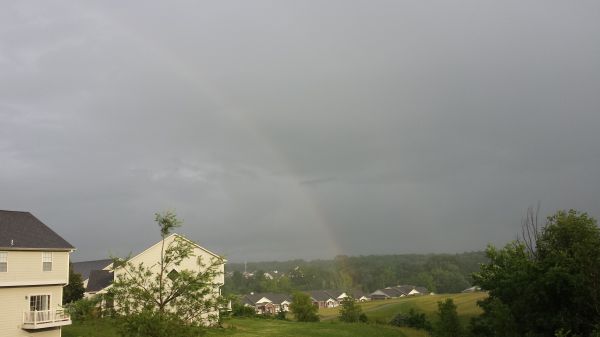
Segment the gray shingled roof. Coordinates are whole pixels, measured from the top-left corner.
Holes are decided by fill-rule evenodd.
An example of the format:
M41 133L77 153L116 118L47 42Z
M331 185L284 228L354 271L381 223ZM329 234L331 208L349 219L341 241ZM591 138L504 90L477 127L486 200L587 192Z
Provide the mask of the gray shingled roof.
M267 293L269 294L265 294L265 297L272 301L272 302L276 304L280 304L285 301L291 302L291 298L290 296L286 294L272 293Z
M363 292L364 291L359 290L356 290L352 291L352 297L355 299L359 299L361 297L366 296L368 295Z
M88 279L91 271L94 270L101 270L106 267L112 263L112 259L104 259L102 260L87 261L77 262L73 262L72 265L74 271L82 276L82 280Z
M286 300L291 302L291 298L288 294L270 293L257 293L253 294L248 294L243 296L242 301L247 304L255 306L258 301L264 297L265 298L269 299L272 303L276 304L280 304Z
M110 285L113 281L114 277L113 276L113 272L104 270L92 270L89 276L89 280L87 285L86 292L96 292L101 290L105 288Z
M45 249L68 250L74 249L74 247L29 212L24 212L0 210L0 249Z
M314 291L309 291L307 292L311 297L313 300L318 301L326 301L330 299L331 299L335 300L336 298L331 295L326 291L321 290L318 290Z
M415 291L416 289L419 293L424 294L428 294L430 293L428 289L425 287L415 287Z
M328 289L324 291L327 292L332 298L336 299L344 293L345 293L344 291L332 289ZM346 293L348 295L352 295L347 293Z
M405 296L405 294L398 289L396 288L385 288L379 290L381 291L390 297L399 297L404 294Z
M402 294L407 295L414 289L415 289L415 286L409 285L398 285L400 286L392 287L395 289L402 293Z

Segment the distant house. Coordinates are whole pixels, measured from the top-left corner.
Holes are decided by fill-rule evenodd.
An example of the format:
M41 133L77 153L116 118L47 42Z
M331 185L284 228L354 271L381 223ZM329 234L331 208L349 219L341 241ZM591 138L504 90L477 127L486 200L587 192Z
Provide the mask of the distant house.
M481 288L478 286L474 286L469 288L468 288L462 291L462 293L470 293L477 292L481 291Z
M415 286L409 285L399 285L392 288L399 292L399 293L403 295L399 297L413 295L417 293L413 290L415 290Z
M349 297L351 297L356 301L363 302L371 299L361 291L359 290L355 290L350 292L346 292L338 290L324 290L330 295L337 300L338 304L339 304L345 299Z
M351 294L347 294L346 292L338 290L325 290L332 298L336 299L336 300L338 303L342 301L346 298L350 296L351 296Z
M366 294L363 292L359 290L356 290L352 292L352 295L355 300L360 302L369 301L370 299L370 297Z
M424 295L432 295L433 293L429 291L426 287L415 287L415 290L419 293L417 294Z
M383 300L393 298L388 293L382 289L378 289L371 293L369 296L371 300Z
M112 259L105 259L101 260L97 260L80 262L73 262L72 267L75 273L79 273L82 278L84 289L87 288L91 272L95 270L104 270L109 268L112 263Z
M285 312L289 311L289 306L291 303L291 298L288 294L268 293L251 293L253 294L244 295L242 298L242 303L246 306L253 307L257 314L269 314L273 315L281 311Z
M252 293L241 297L242 304L254 308L257 314L274 314L283 311L287 312L292 302L292 296L287 294L269 293ZM357 301L366 301L371 299L361 291L354 291L350 294L346 292L335 290L316 290L304 292L309 295L314 306L321 308L333 308L339 306L342 301L347 298L352 297Z
M370 298L374 300L382 300L386 299L403 297L407 296L422 295L426 295L431 293L424 287L418 287L410 285L398 285L400 286L388 287L377 290L369 295Z
M63 287L68 284L69 274L69 255L75 248L60 236L30 213L0 210L0 337L25 337L32 336L61 337L61 327L72 323L70 317L61 307L62 303Z
M314 291L310 291L306 292L311 297L313 304L319 308L331 308L339 306L339 303L337 299L326 291L324 290L318 290Z

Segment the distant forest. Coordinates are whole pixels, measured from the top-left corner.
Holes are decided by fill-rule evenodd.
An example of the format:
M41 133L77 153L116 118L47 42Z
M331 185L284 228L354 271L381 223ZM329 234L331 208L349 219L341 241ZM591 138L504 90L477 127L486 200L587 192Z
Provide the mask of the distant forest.
M226 268L226 279L223 291L227 294L242 294L252 292L290 292L296 290L338 289L347 290L359 289L366 292L371 292L377 289L400 284L409 284L423 286L437 293L450 293L459 292L471 286L473 273L479 271L479 265L488 261L483 251L456 254L419 254L397 255L338 256L331 260L315 260L311 261L299 260L263 262L236 263L227 263ZM244 269L253 275L244 274Z

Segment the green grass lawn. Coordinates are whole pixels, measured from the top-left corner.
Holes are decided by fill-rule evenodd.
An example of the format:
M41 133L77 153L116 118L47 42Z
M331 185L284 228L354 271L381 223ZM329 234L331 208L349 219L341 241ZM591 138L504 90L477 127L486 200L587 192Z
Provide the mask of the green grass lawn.
M109 319L97 319L84 322L73 322L73 324L62 328L62 337L120 337L117 333L113 321Z
M236 318L224 320L224 328L208 329L207 336L228 336L247 337L251 336L272 337L279 336L300 337L325 336L340 337L369 336L424 337L428 336L427 332L406 328L398 328L382 324L350 324L337 321L338 308L324 309L319 312L322 318L322 322L314 323L303 323L291 321L283 321L267 319L246 319ZM463 323L467 324L470 318L480 313L480 309L476 305L477 301L486 297L485 293L441 295L412 297L389 300L364 302L361 306L371 322L389 322L398 312L407 312L411 307L426 314L430 320L434 321L437 310L437 302L451 297L457 306L459 315ZM63 327L63 337L118 337L112 320L95 320L82 323L74 322L71 326Z
M388 337L418 337L427 335L410 334L410 329L395 328L391 326L372 324L351 324L334 321L311 323L305 323L290 321L284 321L268 319L246 319L226 319L223 328L208 329L206 336L225 336L248 337L252 336L271 337L318 337L322 336L343 337L375 336ZM113 321L100 319L93 321L81 323L75 322L71 325L63 328L63 337L118 337Z
M298 337L319 337L323 336L342 337L367 336L378 336L385 337L389 336L402 337L409 337L401 329L383 325L367 324L351 324L334 321L311 323L305 323L290 321L269 320L261 319L233 319L225 322L227 328L221 329L217 329L209 331L208 336L226 336L247 337L254 336L277 337L281 336Z
M481 311L476 302L488 296L484 293L466 293L464 294L455 294L407 297L395 299L365 302L361 304L363 311L368 317L370 321L388 322L397 314L401 312L407 312L412 308L427 315L428 319L433 321L436 319L437 303L451 297L457 306L458 313L463 323L467 324L471 317L478 315ZM324 321L337 319L339 308L337 308L321 309L319 313Z

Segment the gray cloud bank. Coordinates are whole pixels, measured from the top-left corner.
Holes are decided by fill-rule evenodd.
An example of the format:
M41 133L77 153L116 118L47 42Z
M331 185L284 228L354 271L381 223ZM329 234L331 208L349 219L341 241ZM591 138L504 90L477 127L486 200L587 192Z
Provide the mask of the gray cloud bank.
M500 245L514 238L526 206L539 200L546 214L558 208L578 208L600 217L600 4L596 1L411 1L162 1L15 2L3 4L0 21L0 208L32 211L79 248L73 259L80 260L138 251L158 239L152 213L173 208L186 222L180 232L235 261L269 259L330 257L336 254L451 252L481 249L489 242Z

